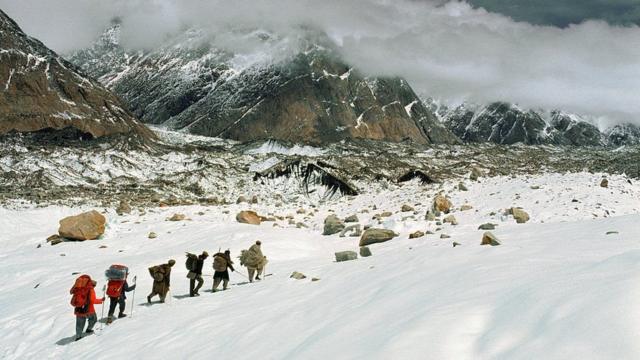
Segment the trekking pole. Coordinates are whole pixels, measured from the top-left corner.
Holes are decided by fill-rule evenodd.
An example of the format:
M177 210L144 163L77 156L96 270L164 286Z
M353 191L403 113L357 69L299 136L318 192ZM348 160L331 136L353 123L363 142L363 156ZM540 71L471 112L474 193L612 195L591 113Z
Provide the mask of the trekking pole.
M103 285L103 296L102 298L104 299L101 304L101 316L100 320L102 320L104 317L104 303L106 300L105 296L106 294L106 285L107 284ZM102 330L104 326L104 324L105 323L101 322L101 326L100 329Z
M135 286L133 291L131 305L131 315L130 313L131 318L133 317L133 313L135 305L135 294L137 287L137 276L134 276L133 280L134 282L134 286Z

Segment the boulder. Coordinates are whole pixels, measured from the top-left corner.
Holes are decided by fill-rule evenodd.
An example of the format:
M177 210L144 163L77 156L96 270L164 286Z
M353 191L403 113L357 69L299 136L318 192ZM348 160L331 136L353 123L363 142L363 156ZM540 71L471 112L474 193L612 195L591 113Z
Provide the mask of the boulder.
M357 258L357 253L354 251L344 251L340 252L336 252L335 254L336 262L340 262L347 261L356 260Z
M446 213L449 213L451 209L453 206L450 200L448 199L443 195L442 194L438 194L434 199L433 203L433 207L434 211L438 211Z
M458 189L461 191L468 191L468 189L464 183L460 182L458 185Z
M475 181L477 181L480 177L484 176L483 175L482 171L478 168L476 167L472 167L470 177L469 175L470 180Z
M495 224L490 223L486 223L481 225L478 227L478 230L494 230L495 228Z
M402 206L401 209L402 212L410 212L414 211L414 208L411 206L406 204Z
M608 188L608 179L604 178L603 178L600 184L600 186L604 188Z
M129 214L132 212L132 208L131 207L126 201L122 200L119 205L117 209L116 208L116 213L119 215Z
M92 211L84 213L74 216L67 217L59 221L60 226L58 231L60 236L68 239L77 240L92 240L96 239L104 233L105 229L106 219L103 215L93 209Z
M306 278L306 276L300 272L294 271L289 277L297 280L301 280Z
M385 242L392 239L397 235L391 230L384 229L370 228L365 231L362 235L359 245L362 246L366 246L372 244L378 243Z
M176 213L171 216L171 217L166 220L171 221L181 221L186 220L186 215L178 213Z
M359 250L360 256L363 257L367 257L372 256L372 253L369 247L365 246L361 246Z
M412 233L409 235L409 239L413 239L423 237L425 235L424 232L420 231L414 231L416 232Z
M520 223L525 223L530 219L529 214L520 208L512 208L508 211L513 216L517 223L522 224Z
M347 233L351 232L350 233L349 236L361 236L362 232L361 227L359 224L354 224L344 228L340 233L339 237L345 237Z
M483 234L481 245L487 245L496 246L501 245L501 244L495 235L488 231Z
M323 235L332 235L341 232L345 227L344 223L335 215L330 215L326 217L328 218L325 218L324 223Z
M150 239L154 239L157 238L157 234L155 232L151 232L148 234L148 238Z
M344 221L346 223L352 223L359 222L357 215L353 214L355 215L351 215L345 218Z
M452 215L448 215L443 219L444 223L450 223L452 225L458 225L457 219Z
M248 210L246 211L242 211L237 214L236 217L237 222L245 224L258 225L262 224L261 223L261 218L256 212Z

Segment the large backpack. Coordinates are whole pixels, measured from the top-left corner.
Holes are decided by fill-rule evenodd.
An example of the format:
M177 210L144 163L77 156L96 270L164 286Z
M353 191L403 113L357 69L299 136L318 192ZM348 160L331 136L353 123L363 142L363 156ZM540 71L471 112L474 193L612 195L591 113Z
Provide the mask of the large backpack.
M109 280L107 284L106 295L113 298L119 298L121 295L125 280L115 280L111 279L113 280Z
M77 278L73 286L70 290L70 293L72 296L70 303L79 313L84 313L88 312L89 307L90 303L90 291L92 287L92 280L89 275L82 275Z
M197 256L193 254L189 253L187 253L187 257L185 265L187 269L188 270L193 272L196 266L196 264Z
M128 273L128 269L126 266L122 265L114 264L115 265L111 265L105 272L105 275L107 279L112 280L125 280Z
M214 257L213 262L213 266L214 270L218 272L222 272L226 271L227 267L227 261L222 254L216 254Z

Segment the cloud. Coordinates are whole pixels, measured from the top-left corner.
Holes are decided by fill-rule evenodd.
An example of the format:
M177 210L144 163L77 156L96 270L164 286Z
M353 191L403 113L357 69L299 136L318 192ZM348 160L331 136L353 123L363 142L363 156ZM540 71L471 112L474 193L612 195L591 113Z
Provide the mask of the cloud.
M265 44L245 35L247 31L263 29L278 36L278 51L284 43L294 49L302 29L316 29L328 35L348 62L371 75L403 76L419 93L454 103L463 101L484 102L500 100L514 102L526 107L558 108L618 122L627 121L640 122L640 28L611 26L604 22L590 21L562 28L517 22L508 17L476 8L465 2L450 2L419 0L135 0L56 0L0 0L0 7L21 24L23 29L57 50L64 52L88 45L109 23L114 16L122 17L126 46L144 48L157 46L173 33L190 26L205 29L213 36L214 45L237 51L250 53Z

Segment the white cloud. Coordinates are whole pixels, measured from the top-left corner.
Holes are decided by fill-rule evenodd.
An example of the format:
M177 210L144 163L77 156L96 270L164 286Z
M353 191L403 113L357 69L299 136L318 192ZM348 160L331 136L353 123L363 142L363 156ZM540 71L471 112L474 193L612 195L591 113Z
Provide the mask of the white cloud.
M515 102L527 107L557 108L620 121L640 122L640 27L612 27L603 22L588 22L564 29L519 23L503 16L476 9L463 2L450 2L443 6L436 6L443 1L379 0L209 0L55 0L0 0L0 7L17 20L25 30L60 52L88 45L115 15L123 18L126 44L133 47L152 47L162 42L167 35L187 26L203 27L218 35L219 45L245 51L256 45L245 37L229 35L231 29L267 29L284 37L295 37L301 26L322 30L338 45L345 59L366 72L378 75L399 75L405 77L419 93L456 101L482 102L500 100Z

